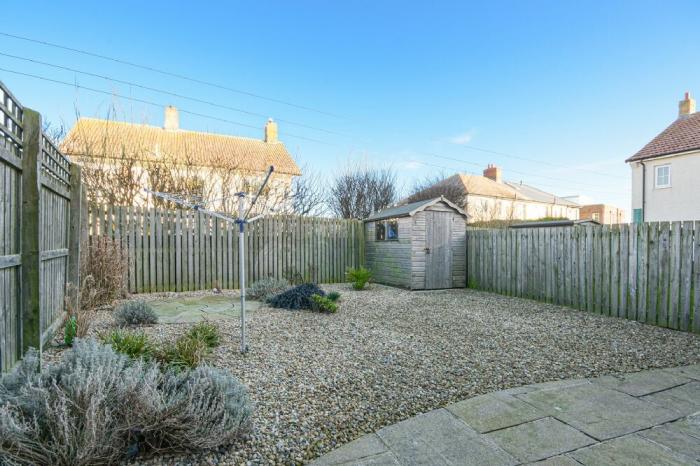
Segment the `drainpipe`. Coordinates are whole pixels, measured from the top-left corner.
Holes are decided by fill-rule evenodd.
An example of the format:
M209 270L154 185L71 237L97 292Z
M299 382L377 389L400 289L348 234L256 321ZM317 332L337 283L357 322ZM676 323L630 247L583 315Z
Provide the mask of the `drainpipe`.
M642 166L642 214L641 219L643 224L645 222L646 210L646 166L643 160L639 162Z

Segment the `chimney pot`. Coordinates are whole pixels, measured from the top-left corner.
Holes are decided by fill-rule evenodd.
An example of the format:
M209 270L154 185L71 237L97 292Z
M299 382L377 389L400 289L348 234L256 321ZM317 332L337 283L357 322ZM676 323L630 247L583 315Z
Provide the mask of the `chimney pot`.
M687 116L696 112L696 101L691 97L690 92L685 92L684 99L679 102L679 118L683 118Z
M177 131L179 128L179 114L177 108L171 105L170 105L165 108L164 115L164 122L163 126L165 130L170 131Z
M487 168L483 172L483 176L492 180L498 183L502 183L502 169L493 164L488 164Z
M264 141L268 143L274 143L278 142L278 130L277 123L272 120L274 119L269 118L265 126L264 131Z

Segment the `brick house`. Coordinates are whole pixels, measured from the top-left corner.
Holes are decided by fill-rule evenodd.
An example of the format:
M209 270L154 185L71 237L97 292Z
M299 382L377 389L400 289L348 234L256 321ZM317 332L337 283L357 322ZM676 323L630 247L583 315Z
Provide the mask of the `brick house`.
M625 214L623 209L613 206L605 204L590 204L581 206L579 217L581 220L586 219L594 220L602 224L608 225L624 223L625 221Z

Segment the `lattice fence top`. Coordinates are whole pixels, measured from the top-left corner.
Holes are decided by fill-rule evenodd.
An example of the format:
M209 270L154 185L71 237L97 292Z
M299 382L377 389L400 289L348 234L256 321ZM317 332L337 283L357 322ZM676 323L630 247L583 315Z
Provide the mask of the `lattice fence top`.
M23 117L24 109L20 103L0 80L0 112L1 116L0 127L0 137L2 140L2 145L12 153L18 157L22 157L23 139Z

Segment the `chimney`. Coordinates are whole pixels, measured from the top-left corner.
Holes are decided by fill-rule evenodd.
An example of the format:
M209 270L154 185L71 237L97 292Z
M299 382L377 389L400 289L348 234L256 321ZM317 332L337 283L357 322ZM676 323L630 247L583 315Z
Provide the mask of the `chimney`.
M264 129L264 141L268 143L274 143L278 142L278 131L277 122L276 124L271 117L267 122Z
M679 102L679 118L683 118L687 116L696 112L696 101L691 97L689 92L685 92L684 99Z
M179 128L179 116L177 108L171 105L170 105L165 108L164 115L164 121L163 128L168 131L177 131Z
M492 164L489 164L483 172L483 176L492 180L498 183L502 183L502 169Z

